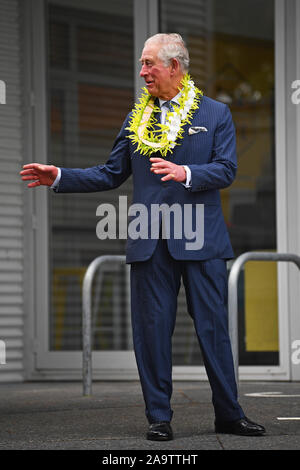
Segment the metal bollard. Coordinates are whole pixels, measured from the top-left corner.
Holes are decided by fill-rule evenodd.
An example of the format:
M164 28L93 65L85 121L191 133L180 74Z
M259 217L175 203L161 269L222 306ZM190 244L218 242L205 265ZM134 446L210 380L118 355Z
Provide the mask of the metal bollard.
M102 265L109 262L125 262L126 258L125 256L111 255L106 255L95 258L88 267L83 280L82 301L83 312L82 315L82 329L83 351L83 395L87 396L92 394L92 297L92 288L94 277L98 269L101 269Z
M238 280L240 272L244 264L249 260L270 261L283 261L294 262L300 271L300 258L298 255L285 253L259 252L246 252L238 257L233 264L230 271L228 283L228 311L229 333L231 341L236 382L238 387L239 376L238 371L239 360L238 351Z

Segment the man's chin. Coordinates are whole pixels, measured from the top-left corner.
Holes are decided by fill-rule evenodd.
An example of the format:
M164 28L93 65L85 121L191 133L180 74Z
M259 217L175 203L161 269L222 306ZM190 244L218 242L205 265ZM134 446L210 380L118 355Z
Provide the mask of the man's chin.
M153 85L146 85L146 87L148 91L152 96L156 97L158 96L158 92L157 91Z

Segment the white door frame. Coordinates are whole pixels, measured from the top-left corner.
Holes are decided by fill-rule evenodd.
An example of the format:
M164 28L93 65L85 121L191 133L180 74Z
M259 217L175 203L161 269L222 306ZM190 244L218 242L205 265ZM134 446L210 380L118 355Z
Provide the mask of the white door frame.
M27 301L28 311L26 342L26 361L27 379L77 379L82 377L82 352L67 352L49 351L49 291L48 188L38 188L28 195L27 215L31 222L26 233L29 242L29 252L25 260L25 266L34 277L25 282L29 293ZM25 3L30 6L26 13L27 35L28 46L27 48L29 68L27 72L27 92L30 99L28 117L32 127L32 141L27 142L28 161L48 162L48 117L47 94L45 10L46 5L44 0L31 0ZM288 227L286 222L287 202L286 161L285 109L287 97L282 83L286 83L285 62L286 43L285 38L286 0L275 0L275 34L276 68L275 78L276 92L276 175L278 251L287 251ZM279 262L278 269L279 296L280 366L240 366L240 380L286 380L290 378L289 315L288 267ZM98 351L93 353L93 375L95 379L116 380L138 379L137 370L133 351ZM158 32L158 0L134 0L134 16L140 20L135 22L135 83L136 95L142 84L139 77L139 57L145 39L150 35ZM174 366L172 378L180 380L201 380L207 378L204 367L192 366Z
M278 113L283 112L285 117L281 119L282 131L282 138L280 151L284 157L285 173L280 176L280 181L284 178L286 186L284 206L285 216L281 221L286 227L286 233L283 247L290 253L300 254L300 136L300 104L295 104L292 100L292 95L295 91L292 87L292 83L296 80L300 80L300 4L299 0L283 1L277 0L279 4L278 8L284 9L282 3L286 4L283 17L285 22L283 28L284 34L281 59L282 69L280 80L282 99L281 108ZM299 346L300 334L300 321L299 306L300 302L299 271L293 266L289 266L287 270L287 288L288 306L287 310L289 323L289 340L287 346L289 357L291 380L300 380L300 364L293 359L293 352L297 353L297 360L299 355L293 348L295 340Z

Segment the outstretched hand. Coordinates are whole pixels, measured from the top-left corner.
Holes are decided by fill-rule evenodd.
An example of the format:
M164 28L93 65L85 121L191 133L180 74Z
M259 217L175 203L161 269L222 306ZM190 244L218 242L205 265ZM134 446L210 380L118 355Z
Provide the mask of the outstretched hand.
M178 182L186 182L186 172L183 166L175 164L167 160L161 158L151 157L150 160L152 164L150 170L156 174L163 174L167 175L163 177L162 176L161 181L165 181L172 180Z
M42 185L51 186L54 182L57 176L58 172L58 168L52 165L47 165L36 163L29 164L23 165L23 169L20 173L23 181L30 180L34 180L26 186L30 187L29 188L38 186Z

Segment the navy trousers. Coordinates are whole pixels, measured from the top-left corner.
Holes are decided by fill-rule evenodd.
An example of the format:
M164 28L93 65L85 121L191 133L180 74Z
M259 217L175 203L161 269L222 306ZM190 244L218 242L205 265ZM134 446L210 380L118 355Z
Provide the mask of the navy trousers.
M192 318L201 349L205 367L212 391L212 398L216 419L224 421L237 420L245 416L237 400L237 390L234 373L232 354L228 330L227 299L227 278L226 261L219 259L204 261L177 261L169 253L166 240L159 238L154 255L148 260L131 264L131 302L134 348L146 409L146 415L149 423L160 421L171 421L173 413L170 402L172 393L172 336L175 324L178 294L182 278L185 287L188 311Z

